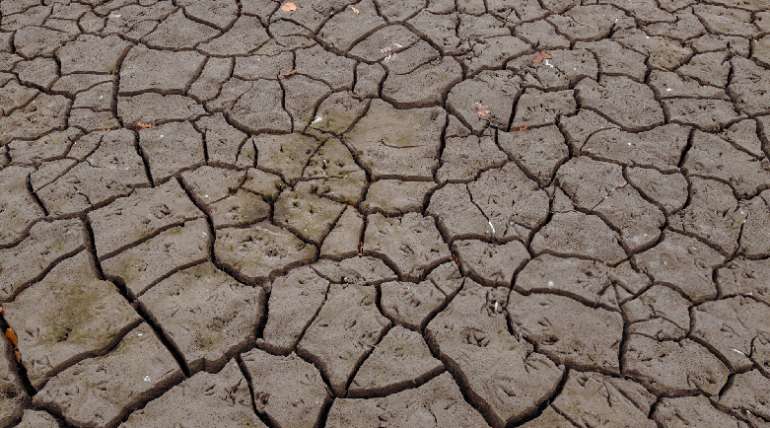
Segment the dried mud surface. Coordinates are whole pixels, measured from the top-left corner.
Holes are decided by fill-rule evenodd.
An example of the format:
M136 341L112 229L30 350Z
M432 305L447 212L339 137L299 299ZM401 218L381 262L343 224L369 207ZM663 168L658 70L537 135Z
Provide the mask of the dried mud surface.
M243 0L0 0L0 328L0 427L545 427L770 427L770 0Z

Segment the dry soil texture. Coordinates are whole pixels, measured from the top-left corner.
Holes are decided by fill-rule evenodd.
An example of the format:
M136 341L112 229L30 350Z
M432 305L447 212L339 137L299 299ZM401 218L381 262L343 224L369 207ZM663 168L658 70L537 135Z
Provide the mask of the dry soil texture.
M0 328L0 427L285 427L435 427L634 427L761 428L770 421L770 0L254 0L0 0Z

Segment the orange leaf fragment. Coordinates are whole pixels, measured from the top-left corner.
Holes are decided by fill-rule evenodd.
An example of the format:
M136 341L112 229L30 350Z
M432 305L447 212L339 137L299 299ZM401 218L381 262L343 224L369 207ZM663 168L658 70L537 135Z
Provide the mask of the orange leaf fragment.
M134 127L137 129L149 129L154 127L155 126L151 123L141 121L137 121L136 123L135 121Z
M474 105L474 109L477 115L480 119L485 119L489 117L491 113L489 107L488 107L480 102L476 102Z
M18 349L14 351L14 355L17 363L21 363L21 354L19 350Z
M540 51L536 53L535 54L532 60L533 65L534 64L539 64L543 62L544 60L553 58L551 54L545 51Z
M14 330L10 327L8 327L5 332L5 336L14 347L16 347L18 343L18 338Z
M293 2L289 1L285 1L281 6L281 10L285 12L293 12L297 10L297 5Z
M527 131L528 129L528 124L524 123L523 124L514 126L512 126L511 131L512 132L520 132Z

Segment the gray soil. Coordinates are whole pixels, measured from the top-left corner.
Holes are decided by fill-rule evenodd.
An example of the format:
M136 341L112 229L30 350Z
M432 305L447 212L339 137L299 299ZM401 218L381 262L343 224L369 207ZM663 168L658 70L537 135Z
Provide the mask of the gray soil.
M770 0L0 0L0 334L0 428L230 427L277 428L622 427L768 428L770 419Z

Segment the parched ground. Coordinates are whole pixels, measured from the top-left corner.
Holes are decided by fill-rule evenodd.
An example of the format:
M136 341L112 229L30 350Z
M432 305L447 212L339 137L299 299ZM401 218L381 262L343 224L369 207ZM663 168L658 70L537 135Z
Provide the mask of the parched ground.
M0 328L0 427L390 427L619 427L769 428L770 424L770 0L293 0L0 0Z

